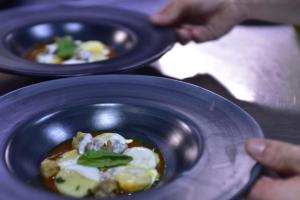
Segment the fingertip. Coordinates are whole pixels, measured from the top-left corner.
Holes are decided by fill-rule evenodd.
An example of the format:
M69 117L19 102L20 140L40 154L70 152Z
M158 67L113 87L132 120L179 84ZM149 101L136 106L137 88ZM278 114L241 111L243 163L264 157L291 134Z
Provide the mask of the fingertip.
M209 31L207 27L202 25L193 25L195 26L191 26L190 25L189 30L191 30L192 36L192 38L196 43L205 42L215 39L213 38L213 34Z
M251 139L245 143L245 148L249 155L267 168L274 170L279 173L288 175L295 174L300 174L300 150L299 146L279 141L266 139Z
M245 145L246 150L254 159L258 159L262 157L265 151L267 144L266 140L264 139L257 138L253 138L248 140Z
M181 43L179 44L186 45L191 39L191 35L190 31L186 30L188 29L181 28L183 29L178 29L176 32L177 36L177 40Z
M203 37L201 33L201 31L200 31L196 28L194 29L192 29L192 33L193 39L196 43L199 43L204 41Z

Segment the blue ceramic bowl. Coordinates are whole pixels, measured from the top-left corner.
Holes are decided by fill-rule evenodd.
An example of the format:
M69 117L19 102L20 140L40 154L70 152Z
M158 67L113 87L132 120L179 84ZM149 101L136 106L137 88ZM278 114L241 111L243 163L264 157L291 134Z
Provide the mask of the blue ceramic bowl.
M123 9L89 4L85 5L79 2L72 2L70 3L37 5L14 9L0 13L0 71L32 76L55 77L74 76L94 74L114 73L139 68L156 60L169 50L172 47L176 40L175 32L171 29L154 27L149 21L147 15L133 11ZM34 46L51 42L56 37L66 36L67 34L79 40L99 40L105 43L115 51L117 56L111 59L105 61L86 64L66 65L56 65L42 64L31 61L24 58L25 54Z
M24 199L33 200L45 199L50 200L61 200L70 198L47 191L39 181L39 166L41 161L53 147L66 140L72 138L78 129L85 132L96 131L109 131L118 132L128 137L136 138L145 142L156 146L162 153L166 163L164 176L156 187L144 192L134 194L130 196L119 196L114 199L127 200L163 200L170 199L174 200L215 199L233 199L242 194L259 174L259 168L255 168L256 164L244 151L244 141L251 137L262 137L262 131L255 121L245 112L235 105L219 96L196 86L169 79L148 76L112 75L92 76L63 79L41 83L17 90L0 98L0 125L1 129L0 140L0 174L1 178L0 187L0 193L1 199L10 200Z

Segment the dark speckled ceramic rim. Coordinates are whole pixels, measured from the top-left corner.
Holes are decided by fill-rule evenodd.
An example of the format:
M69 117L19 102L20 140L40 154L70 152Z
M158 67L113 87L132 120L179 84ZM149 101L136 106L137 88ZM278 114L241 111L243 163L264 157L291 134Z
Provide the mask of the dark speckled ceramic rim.
M0 14L1 23L0 24L0 71L17 74L33 76L50 77L62 77L113 73L135 69L155 61L172 48L176 40L174 29L154 27L150 23L147 15L134 11L118 8L96 5L85 5L79 2L65 3L38 5L23 7L5 11ZM7 47L4 41L8 34L24 27L42 23L48 23L52 21L91 22L98 22L102 20L105 23L110 23L114 26L127 29L137 37L139 42L128 52L120 56L108 61L66 66L56 65L50 65L35 63L24 59L13 54Z
M0 124L2 131L0 138L0 151L1 155L0 164L0 175L2 178L0 184L0 196L6 200L16 200L21 198L35 200L41 199L54 200L73 199L66 197L60 196L39 190L25 184L14 177L7 170L4 153L8 139L18 124L28 120L28 116L38 114L38 109L48 109L55 105L52 100L45 97L42 104L37 96L42 94L46 96L50 93L59 96L73 98L75 92L77 97L83 95L83 98L79 100L81 104L97 100L113 94L109 89L119 91L116 95L119 98L137 97L143 100L158 102L168 108L174 110L183 114L190 119L194 119L193 124L199 124L198 118L202 116L196 110L197 107L207 107L212 102L216 109L222 113L226 113L229 118L238 120L232 124L229 124L229 129L224 126L224 131L231 130L230 127L238 126L247 132L235 137L241 137L243 141L250 137L263 137L263 134L259 126L252 117L240 108L222 97L199 87L179 81L163 78L148 76L124 75L100 75L93 76L70 78L44 82L20 89L3 96L0 99ZM190 170L186 172L174 181L158 188L130 196L123 196L115 198L117 200L148 200L152 199L163 200L169 199L176 200L189 200L206 196L201 191L217 193L218 199L239 199L241 195L245 192L258 177L261 171L261 167L244 154L240 158L239 162L246 166L248 171L231 180L227 180L233 187L223 189L216 187L213 192L206 188L201 179L194 180L195 174L202 178L208 178L207 180L222 176L216 174L212 177L207 173L212 170L208 165L207 160L214 160L215 154L208 154L208 146L207 142L215 142L202 132L205 141L203 155L199 162ZM86 87L93 89L98 88L102 84L107 90L101 93L89 95L90 91L86 91ZM26 108L30 113L22 112L20 109L26 101L32 101L32 108ZM233 173L231 166L222 166L220 171ZM217 115L212 114L215 118L213 123L220 123L218 121L227 120ZM224 143L231 142L234 138L223 137ZM17 109L18 117L14 119L15 113L12 109ZM63 102L60 106L70 106ZM202 123L200 129L208 125ZM193 187L187 187L186 184L193 184ZM181 196L186 192L188 196ZM185 190L193 188L193 190L187 191ZM73 102L76 103L76 97Z

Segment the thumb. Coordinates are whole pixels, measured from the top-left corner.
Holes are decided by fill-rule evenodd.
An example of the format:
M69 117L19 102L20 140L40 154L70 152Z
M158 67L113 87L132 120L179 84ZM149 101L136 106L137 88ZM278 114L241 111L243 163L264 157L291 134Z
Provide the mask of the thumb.
M168 25L173 25L177 23L180 19L184 13L184 11L186 8L186 7L185 3L180 0L172 0L163 10L156 14L150 17L150 21L156 25L163 25L161 26Z
M300 174L300 147L290 144L282 142L272 140L264 139L249 139L246 144L246 150L253 158L266 167L270 169L280 173L293 174Z
M250 190L248 194L246 199L249 200L298 200L299 198L300 192L299 188L300 186L300 178L298 177L294 177L289 179L283 180L275 180L270 178L264 177L260 179L259 179Z

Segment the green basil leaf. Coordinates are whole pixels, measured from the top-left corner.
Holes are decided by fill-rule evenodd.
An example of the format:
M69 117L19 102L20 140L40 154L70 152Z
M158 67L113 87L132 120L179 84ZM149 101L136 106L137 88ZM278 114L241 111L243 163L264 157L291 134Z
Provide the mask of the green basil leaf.
M62 38L57 38L56 40L57 46L58 44L57 55L60 57L64 59L67 59L73 56L77 47L77 46L74 41L72 37L70 36L66 36Z
M77 162L78 164L88 166L100 168L106 168L113 167L117 166L129 164L128 163L133 160L133 158L129 156L115 153L111 152L103 151L90 151L85 153L80 156Z

